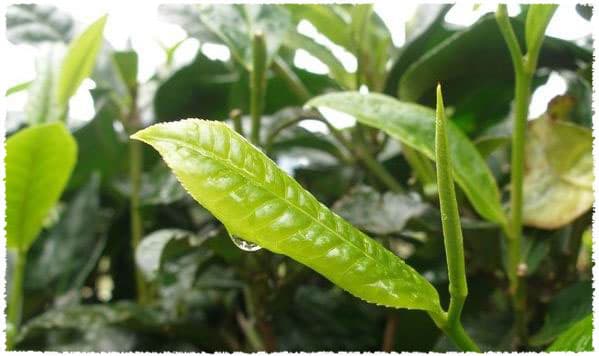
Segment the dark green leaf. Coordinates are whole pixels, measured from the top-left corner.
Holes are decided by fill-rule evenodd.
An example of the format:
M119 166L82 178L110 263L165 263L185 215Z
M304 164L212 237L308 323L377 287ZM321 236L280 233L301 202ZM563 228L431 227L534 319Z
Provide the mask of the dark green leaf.
M383 130L393 137L424 154L430 159L434 159L434 147L435 123L433 110L419 105L401 102L387 96L379 94L370 94L364 95L353 92L344 92L324 95L311 100L306 105L316 107L325 107L340 111L354 116L360 123ZM448 141L456 181L464 191L477 212L487 219L500 224L505 222L505 217L500 204L497 185L485 162L474 146L460 130L450 123L448 127Z
M88 184L82 188L68 206L58 223L40 237L33 245L28 255L27 272L25 280L26 288L37 293L46 293L53 292L57 297L71 290L76 290L77 294L97 261L105 245L106 235L101 229L105 220L100 211L99 194L99 186L100 180L98 175L93 175L90 179Z
M427 205L416 195L400 194L389 192L381 194L369 186L358 186L336 203L334 207L334 211L359 228L377 234L388 234L401 232L409 220L420 215L427 209Z
M535 334L530 339L531 344L538 346L547 344L553 340L587 315L592 312L592 287L590 282L579 282L560 292L551 302L548 308L542 328Z
M140 244L136 247L135 256L136 264L140 270L148 280L155 279L160 268L163 251L168 243L174 240L190 238L193 234L185 230L171 229L164 229L162 230L158 230L144 237Z

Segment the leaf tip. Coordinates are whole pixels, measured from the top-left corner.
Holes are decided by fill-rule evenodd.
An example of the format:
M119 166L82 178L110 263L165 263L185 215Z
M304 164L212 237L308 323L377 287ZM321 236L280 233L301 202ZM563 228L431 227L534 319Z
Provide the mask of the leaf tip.
M443 97L441 83L439 82L437 83L436 92L436 116L437 120L444 120L445 118Z

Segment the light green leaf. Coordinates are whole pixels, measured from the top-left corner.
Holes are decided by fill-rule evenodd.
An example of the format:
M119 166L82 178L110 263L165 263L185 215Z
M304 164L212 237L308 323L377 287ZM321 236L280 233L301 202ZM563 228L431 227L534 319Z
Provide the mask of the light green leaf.
M131 92L137 85L138 63L138 54L134 51L118 51L113 53L113 59L117 70L123 82Z
M234 58L248 69L252 69L252 40L255 33L261 32L265 38L267 57L266 63L268 65L278 50L287 32L291 27L291 21L288 13L284 7L268 5L228 5L223 4L213 5L199 5L199 17L204 24L228 46Z
M73 24L73 19L66 13L53 6L45 4L18 4L7 7L6 17L7 39L15 44L28 44L35 45L47 42L68 42L72 36Z
M137 133L132 137L152 145L159 152L189 193L225 225L230 233L274 252L286 255L310 267L352 294L369 302L391 307L427 310L436 313L441 313L437 292L431 284L398 257L333 213L272 162L268 157L223 123L193 119L154 125Z
M415 104L401 102L388 96L379 94L370 94L364 95L354 92L345 92L322 95L311 100L305 105L318 108L325 107L346 113L355 117L360 123L380 129L409 146L422 153L431 159L435 158L434 144L435 132L435 114L432 109ZM463 133L454 125L449 122L447 127L449 147L455 179L466 194L472 204L479 214L489 220L501 224L505 223L505 217L501 207L498 189L495 180L485 162L475 147Z
M70 98L74 95L83 80L92 73L97 55L102 45L104 27L107 20L107 14L93 23L80 35L71 43L63 61L58 80L56 95L57 104L62 107L66 107Z
M545 35L545 31L550 21L558 6L557 4L531 4L527 13L525 29L525 36L528 56L531 61L536 64L536 58L537 58Z
M592 313L572 326L558 337L554 343L550 345L547 351L571 351L576 352L593 351L592 338L593 325L592 320Z
M593 176L592 135L589 129L559 120L554 120L545 116L531 122L527 133L525 163L526 168L523 185L524 197L523 218L526 225L547 229L556 229L568 224L592 207L593 201Z
M27 90L31 84L32 84L33 80L32 81L28 81L22 82L18 84L14 85L6 90L5 96L9 96L16 93L20 92L24 90Z
M51 209L59 199L74 166L77 155L77 147L74 139L62 123L51 123L27 128L15 134L8 139L6 145L6 223L7 243L9 248L26 251L41 231L43 221Z

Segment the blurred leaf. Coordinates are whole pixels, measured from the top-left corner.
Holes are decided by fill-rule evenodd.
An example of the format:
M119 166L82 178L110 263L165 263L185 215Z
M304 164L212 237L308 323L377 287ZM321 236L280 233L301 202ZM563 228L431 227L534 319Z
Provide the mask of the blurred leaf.
M222 123L211 121L189 119L172 123L154 125L135 134L132 138L144 141L158 150L190 194L225 225L230 234L256 244L273 252L286 255L322 274L352 294L369 302L400 308L428 310L438 312L440 308L437 292L428 281L392 253L333 213L306 191L259 150L250 144L241 136ZM245 162L252 162L249 167Z
M186 239L194 235L186 230L172 229L161 229L153 232L143 238L141 242L137 247L135 251L135 260L138 267L144 275L147 280L153 280L157 275L160 268L163 251L167 245L172 240Z
M36 45L45 42L62 42L66 43L70 40L73 30L73 21L70 15L53 6L45 4L19 4L7 6L6 19L7 39L14 44L29 44Z
M75 289L78 294L78 289L82 287L87 277L95 265L104 247L106 239L105 232L100 231L105 220L100 211L99 194L99 188L100 180L98 175L92 175L88 182L69 203L66 211L62 216L58 223L45 233L33 244L28 256L28 261L26 269L25 287L38 293L53 293L58 296Z
M483 158L486 158L493 152L497 149L510 143L510 138L506 136L483 136L476 140L474 143L477 149Z
M119 73L123 81L130 90L130 91L135 89L137 85L138 63L138 56L136 52L132 51L118 51L113 53L113 58Z
M134 331L154 328L160 321L159 316L151 310L130 302L119 302L109 305L96 304L92 305L74 305L59 309L52 309L31 320L24 325L19 335L19 341L26 344L28 340L40 335L48 335L47 345L43 349L47 350L80 351L129 351L135 349ZM52 340L52 336L59 337L61 332L75 332L75 337L66 335L66 339L56 345Z
M321 33L334 43L352 52L352 45L351 34L348 30L349 22L349 13L339 5L329 4L289 4L285 6L289 9L295 22L299 23L302 19L308 21Z
M444 17L451 8L452 5L444 4L419 4L412 18L406 24L406 42L402 47L398 56L394 61L386 82L385 89L385 93L392 96L396 96L398 92L398 87L400 79L408 68L425 53L457 31L449 27L444 21Z
M363 230L376 234L385 234L398 233L402 231L408 221L412 218L421 215L428 206L416 195L400 194L389 192L381 194L369 186L357 186L340 200L333 207L334 211L345 218L355 226Z
M57 202L72 172L77 156L77 146L74 139L62 123L54 123L30 127L20 131L6 140L6 237L8 247L26 252L41 231L44 219Z
M592 128L592 88L589 82L588 82L580 75L576 73L568 71L561 71L560 74L566 81L567 85L567 89L565 95L566 96L572 99L571 111L568 114L568 118L573 122L577 124L588 128Z
M434 111L420 105L405 103L381 94L370 94L364 95L353 92L329 94L314 98L306 104L307 106L331 108L354 116L360 123L384 130L388 134L433 159L434 155L434 132L435 128ZM499 199L499 194L497 185L486 164L474 146L462 132L453 125L448 125L448 139L456 181L464 191L477 212L489 220L498 223L504 223L505 217Z
M549 343L576 323L587 315L592 312L592 298L593 290L590 282L579 282L563 290L556 296L552 300L548 308L542 328L535 334L531 337L530 342L532 345L539 346Z
M525 28L525 32L527 55L530 58L537 58L544 38L546 29L558 6L557 4L531 4L527 12Z
M159 86L154 97L154 110L159 121L167 121L190 117L203 117L213 119L224 119L228 114L228 108L223 101L229 97L232 84L239 80L238 74L230 68L225 62L209 59L199 51L192 63L178 70Z
M92 24L71 43L66 53L60 70L60 74L57 84L56 99L59 106L66 107L70 98L74 95L83 80L91 74L95 64L96 58L102 44L104 27L107 19L107 14Z
M289 14L283 7L270 5L260 5L250 4L237 5L221 4L217 5L199 4L198 9L199 17L206 26L228 46L233 57L249 70L252 66L252 39L255 33L260 32L265 35L267 66L277 52L287 31L291 28L291 24Z
M91 176L94 172L99 172L103 181L108 181L115 175L125 169L126 165L126 145L115 130L114 123L119 120L120 113L118 107L109 99L107 95L97 90L94 94L97 100L96 109L96 115L92 120L74 132L74 136L79 147L79 157L69 184L70 188L76 188L88 181Z
M583 4L576 4L576 9L577 13L585 19L590 21L593 13L593 5Z
M30 125L53 121L57 119L63 109L56 103L56 89L60 66L64 51L63 49L57 46L49 46L44 49L36 59L36 77L32 82L28 89L28 95L27 104L25 109L27 120Z
M382 317L384 309L363 303L351 298L336 287L326 289L308 285L299 287L285 311L281 316L274 319L275 329L281 351L300 351L304 352L327 351L370 351L378 349L382 332Z
M318 43L309 37L297 32L292 31L287 34L285 42L286 45L296 50L301 49L306 51L315 57L327 66L329 70L329 76L337 82L344 89L355 89L355 76L346 70L340 60L325 46Z
M434 88L439 81L447 88L446 105L451 107L458 100L474 93L482 86L491 85L508 81L513 84L513 71L510 57L493 15L485 15L473 25L454 34L429 50L410 66L402 76L399 85L399 97L404 100L411 101L419 101L429 104L434 102ZM538 67L577 69L578 62L589 62L592 57L592 53L567 41L549 37L544 40L539 61ZM524 41L522 20L514 17L511 21L515 32L520 41ZM485 117L484 111L477 116Z
M592 313L572 326L558 337L554 343L550 345L546 351L569 351L576 352L593 351L592 338L593 328L592 317Z
M187 32L188 36L196 38L202 42L223 43L219 37L200 20L200 11L196 4L160 4L158 7L158 13L161 20L179 25Z
M9 96L28 89L29 87L33 82L33 80L29 81L27 81L14 85L6 90L5 96L7 97Z
M142 175L142 182L140 195L141 205L147 205L170 204L180 200L187 196L185 191L170 170L162 163L157 163L150 172L144 173ZM127 191L130 187L127 183Z
M556 229L571 222L590 208L594 201L592 188L593 178L592 145L592 136L590 130L570 123L545 116L530 122L526 144L524 189L524 204L523 211L525 224L545 229Z

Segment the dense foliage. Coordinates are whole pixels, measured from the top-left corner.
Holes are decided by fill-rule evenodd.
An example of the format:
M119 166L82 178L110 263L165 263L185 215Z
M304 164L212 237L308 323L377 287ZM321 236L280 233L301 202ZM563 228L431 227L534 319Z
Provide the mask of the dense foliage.
M164 62L147 82L138 81L138 61L145 53L113 48L102 38L108 17L80 25L69 14L49 5L11 5L7 12L7 38L13 43L37 48L36 78L8 89L7 96L26 89L29 100L21 112L7 112L6 179L8 270L8 346L17 350L124 351L311 351L326 350L444 351L473 348L456 341L453 326L460 325L481 350L592 350L591 217L593 176L591 122L591 38L576 42L543 36L555 7L522 5L516 17L486 14L470 27L455 27L443 20L452 5L420 5L406 29L406 44L396 49L384 23L369 5L160 5L161 19L180 26L201 44L197 54L181 67L172 60L181 43L164 49ZM529 93L545 83L551 73L566 79L567 92L552 99L545 114L526 123ZM92 78L95 117L81 126L71 122L68 102L86 78ZM522 142L521 227L514 214L514 150ZM325 75L298 68L293 59L298 50L306 51L329 68ZM203 50L206 43L227 46L230 60L211 59ZM331 48L330 42L357 59L357 71L349 71ZM308 21L330 44L297 32L301 21ZM345 128L335 127L335 111L354 116L356 123ZM590 7L578 6L579 14L589 20ZM516 129L522 113L526 131ZM449 301L457 305L457 324Z

